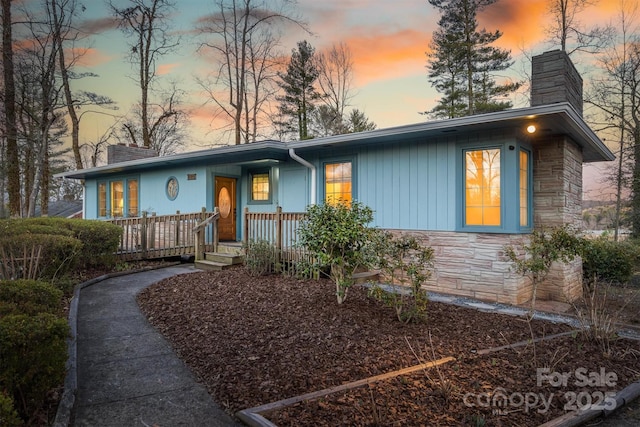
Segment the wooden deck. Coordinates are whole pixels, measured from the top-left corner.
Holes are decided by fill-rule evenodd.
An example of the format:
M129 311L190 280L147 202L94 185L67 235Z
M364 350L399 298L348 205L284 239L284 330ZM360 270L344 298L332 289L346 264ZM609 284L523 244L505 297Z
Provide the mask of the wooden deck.
M216 252L218 244L217 227L217 209L210 213L204 210L200 212L159 216L154 214L131 218L122 218L106 220L121 227L123 232L116 255L120 260L132 260L149 259L188 255L203 259L205 252ZM275 212L250 212L245 208L243 220L244 242L245 246L253 241L265 241L273 245L276 252L277 262L292 265L298 261L307 258L303 247L298 243L297 230L307 214L298 212L283 212L279 206Z
M133 260L162 258L187 255L198 256L197 252L215 251L217 243L216 228L218 222L209 220L215 216L216 212L208 212L204 210L200 212L157 216L153 214L149 215L145 214L141 217L106 220L123 228L120 244L116 253L117 257L122 260ZM198 236L196 229L200 230L200 237L202 248L197 250L198 245Z

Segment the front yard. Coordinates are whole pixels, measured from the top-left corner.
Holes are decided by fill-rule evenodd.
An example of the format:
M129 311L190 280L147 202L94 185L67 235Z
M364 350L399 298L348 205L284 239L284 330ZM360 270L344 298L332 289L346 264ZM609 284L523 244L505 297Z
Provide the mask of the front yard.
M171 278L149 287L139 295L138 302L150 320L171 342L179 354L207 387L214 399L230 413L450 356L456 359L437 368L422 370L313 400L305 401L263 415L278 425L537 425L589 403L611 406L609 396L640 378L640 341L621 339L612 341L609 354L604 354L600 345L586 340L578 331L532 345L531 335L540 338L571 331L568 325L533 321L530 326L524 319L433 302L429 303L426 323L404 324L397 321L393 310L366 296L366 289L353 287L345 304L336 305L334 284L327 280L300 280L277 275L251 278L243 267L220 272L200 272ZM521 346L488 352L484 351L521 342Z

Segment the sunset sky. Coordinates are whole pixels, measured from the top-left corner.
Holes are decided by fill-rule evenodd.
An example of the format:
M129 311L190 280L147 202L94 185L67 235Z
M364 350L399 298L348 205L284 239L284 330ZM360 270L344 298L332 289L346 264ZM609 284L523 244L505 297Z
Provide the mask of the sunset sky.
M381 128L425 121L419 112L431 109L439 97L427 80L426 51L439 17L437 11L424 0L299 0L297 10L314 34L310 35L294 28L282 41L283 52L288 55L299 40L306 39L319 51L344 41L353 54L356 97L352 101L352 107L360 109ZM220 124L212 121L212 106L202 106L205 100L193 80L214 66L195 52L198 44L192 32L197 19L213 11L213 2L202 0L177 0L178 9L175 19L175 29L184 36L178 53L163 58L158 70L164 81L175 80L189 93L187 99L193 127L191 147L206 147L228 140L212 129ZM121 32L113 27L108 10L102 1L84 2L87 9L82 16L87 27L94 32L91 48L82 60L86 69L95 72L100 77L83 79L80 83L82 88L111 96L119 105L119 114L128 111L136 100L139 90L131 77L133 71L126 57L126 45ZM516 79L529 67L521 51L537 54L555 47L546 44L544 29L551 20L546 13L548 0L500 0L479 16L480 26L491 30L500 29L504 35L496 44L511 51L515 64L507 75ZM587 26L615 22L621 0L602 0L579 18ZM98 139L115 120L109 116L89 114L83 125L82 137L84 141ZM514 100L517 107L527 106L526 96L517 96ZM579 69L588 70L588 64L577 63Z

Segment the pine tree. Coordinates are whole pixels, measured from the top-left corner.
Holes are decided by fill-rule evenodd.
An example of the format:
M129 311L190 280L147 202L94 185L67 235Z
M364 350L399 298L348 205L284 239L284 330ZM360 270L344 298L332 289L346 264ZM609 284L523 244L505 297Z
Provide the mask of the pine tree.
M443 96L436 107L427 113L439 118L451 118L502 110L509 108L513 105L508 101L500 101L495 98L507 95L519 87L518 83L498 85L495 80L495 73L505 70L512 65L510 52L490 45L503 36L500 31L489 32L485 29L478 30L477 13L490 5L494 4L497 0L429 0L429 3L440 10L441 16L438 23L439 27L433 34L428 60L429 78L432 84Z
M315 49L305 40L298 43L298 47L292 51L291 59L287 67L287 72L278 74L280 80L279 85L284 92L283 96L277 98L280 103L279 112L281 117L294 119L288 122L280 122L275 124L289 132L297 132L300 140L310 139L309 128L310 114L314 107L314 102L320 99L320 96L315 88L314 84L319 76L319 72L314 60Z

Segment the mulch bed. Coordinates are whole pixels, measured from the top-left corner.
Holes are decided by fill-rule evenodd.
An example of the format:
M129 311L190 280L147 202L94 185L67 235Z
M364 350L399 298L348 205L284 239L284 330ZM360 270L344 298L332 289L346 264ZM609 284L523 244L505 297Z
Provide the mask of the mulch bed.
M430 303L427 322L407 325L397 321L392 310L367 297L365 288L353 287L343 305L336 304L334 285L327 280L301 280L276 275L251 278L243 267L218 272L200 272L172 277L145 289L138 297L139 304L153 325L168 338L180 356L206 386L214 399L232 414L240 410L392 371L451 355L457 359L439 368L422 371L281 409L266 415L278 425L538 425L565 412L564 407L575 396L577 405L619 390L640 377L640 342L624 340L614 341L607 356L596 343L586 342L579 333L484 355L481 350L529 340L532 330L536 338L569 331L567 325L533 321L530 326L524 319L434 302ZM538 384L537 368L549 368L550 372L569 372L567 387L555 387L545 380ZM588 375L602 372L616 374L615 383L581 385L580 373ZM531 400L530 405L519 404L518 395ZM546 411L541 399L551 402ZM507 403L496 399L505 393ZM494 403L485 403L495 395Z

